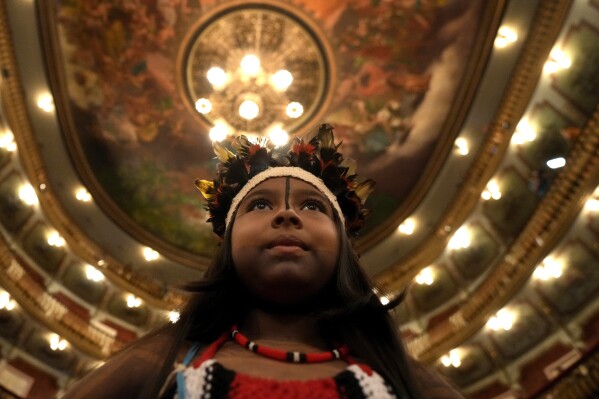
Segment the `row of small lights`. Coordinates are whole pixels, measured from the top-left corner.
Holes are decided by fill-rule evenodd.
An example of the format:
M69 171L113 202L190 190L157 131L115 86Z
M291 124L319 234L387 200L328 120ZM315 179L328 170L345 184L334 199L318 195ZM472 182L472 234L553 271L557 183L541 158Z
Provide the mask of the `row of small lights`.
M0 311L13 311L16 307L16 301L13 300L8 292L0 290ZM104 280L104 275L96 268L90 265L86 265L86 276L89 280L99 282ZM49 339L50 345L52 350L56 350L63 351L67 346L67 342L59 337L57 334L52 334ZM128 294L125 298L126 302L128 308L140 308L143 302L141 298L137 297L132 294ZM175 323L180 319L180 313L176 311L168 311L167 316L170 322Z
M48 337L49 346L52 351L61 351L65 350L68 346L68 342L56 334L50 334ZM11 311L16 308L16 303L10 296L7 291L0 291L0 310L4 310Z
M548 75L553 74L561 70L570 68L572 62L570 56L563 50L559 48L554 48L550 53L549 59L545 63L543 71ZM537 135L535 127L524 117L518 124L510 142L514 145L521 145L532 142L536 139ZM497 47L504 47L508 44L517 40L517 34L506 27L499 28L499 31L495 43ZM488 184L487 188L482 194L483 200L497 200L501 198L501 192L497 181L493 178ZM562 156L546 161L547 166L552 169L557 169L565 166L566 161Z
M549 59L545 65L544 71L549 74L555 73L561 69L568 69L571 65L571 60L565 52L559 49L554 49L551 53ZM518 125L511 139L511 143L515 145L519 145L536 140L536 133L534 128L527 119L523 119ZM499 48L503 48L516 41L518 37L517 33L513 29L504 26L499 29L495 42L495 46ZM502 196L499 183L497 179L491 179L488 183L485 189L481 194L482 200L499 200ZM459 155L464 156L469 155L469 144L467 139L463 137L458 137L454 143L454 148ZM410 218L404 221L397 229L401 234L410 235L414 232L416 225L415 221ZM565 166L566 160L562 157L558 157L547 161L547 166L552 169L557 169Z
M551 53L549 59L545 65L544 71L549 74L554 73L562 69L568 69L571 65L571 60L564 51L555 48ZM536 140L536 133L534 129L527 120L523 119L518 125L512 139L512 144L519 145ZM448 244L448 248L453 250L466 248L470 246L471 240L467 228L461 227L453 236ZM503 48L517 41L517 33L513 30L504 26L499 29L495 42L496 48ZM499 183L496 179L491 179L484 190L481 194L482 200L499 200L502 196ZM415 281L419 284L431 285L433 281L433 272L431 268L427 267L416 276ZM397 228L401 234L408 235L414 234L416 223L413 218L408 218ZM460 137L455 140L454 146L459 155L463 156L468 155L469 151L468 141L464 137ZM563 157L560 157L547 161L547 166L553 169L564 167L566 162ZM590 199L587 203L587 208L595 210L599 208L599 200L595 199Z
M494 45L499 48L505 47L517 40L517 34L512 29L505 27L500 28ZM454 148L457 154L461 156L465 156L469 154L470 149L469 144L467 139L463 137L457 137L454 143ZM409 218L399 225L398 230L402 235L412 235L414 232L417 224L413 218Z
M128 309L129 308L140 308L143 303L142 299L132 294L128 294L126 297L126 301ZM167 317L171 323L176 323L179 319L181 314L177 311L170 311L167 313Z
M25 183L18 188L18 196L27 206L37 206L39 201L34 189L29 183ZM16 151L17 147L12 132L8 131L0 136L0 147L10 152ZM46 238L48 245L55 247L64 247L66 243L63 237L56 230L52 230L47 233ZM56 334L49 335L49 342L50 348L54 351L62 351L68 347L68 342ZM102 282L105 278L103 273L96 268L90 265L85 265L85 275L88 280L96 282ZM0 310L12 311L16 307L16 303L5 290L0 293ZM82 202L92 202L92 195L84 188L80 186L75 192L76 199ZM159 259L159 253L151 248L145 246L142 250L142 254L147 261L153 261ZM50 112L54 109L52 104L51 97L45 96L38 101L38 105L46 112ZM130 294L126 297L127 307L134 308L141 306L141 299ZM179 319L179 313L175 311L169 311L168 316L169 320L174 323ZM101 260L97 263L101 266L105 263Z
M39 203L38 198L33 187L27 183L21 186L18 190L18 196L24 203L30 206L34 206ZM47 237L47 241L49 245L56 247L62 247L66 244L64 239L57 231L49 231ZM158 252L149 247L142 247L142 256L149 262L157 260L160 256ZM76 199L82 202L90 202L92 199L91 194L84 188L80 188L76 190L75 195Z
M222 141L234 131L224 120L215 120L208 137L213 141ZM276 90L285 91L293 81L293 75L288 70L279 70L271 76L271 84ZM216 90L222 90L228 82L228 75L222 68L214 67L207 72L207 78ZM259 105L250 99L246 99L239 105L239 113L241 117L247 120L255 119L259 113ZM240 67L247 76L253 76L259 72L261 68L259 59L255 56L250 54L245 56L242 61ZM283 129L281 124L272 125L267 133L275 145L284 145L289 139L288 133ZM38 96L37 105L43 112L50 113L55 110L54 100L51 94L44 93ZM300 117L304 111L303 104L293 101L286 105L286 115L293 119ZM12 152L17 149L11 131L0 136L0 147ZM195 104L196 110L202 114L209 114L213 108L212 102L205 98L199 98Z
M562 262L548 256L535 271L534 277L543 280L547 280L551 278L556 278L560 277L564 266ZM471 244L471 236L468 227L462 227L455 234L448 245L451 249L456 250L468 248ZM433 266L428 266L421 270L419 274L416 275L415 282L420 285L431 285L434 281L435 272ZM585 205L585 210L595 213L599 212L599 199L595 198L590 198Z
M552 256L548 256L535 269L532 276L535 280L544 282L561 277L565 268L565 264L563 260ZM488 320L486 327L493 331L510 331L517 319L518 315L516 310L508 308L503 308ZM432 285L434 282L435 272L433 266L428 266L420 271L416 276L414 280L418 285ZM462 350L456 348L451 351L440 359L441 363L446 367L460 367ZM470 244L470 238L468 229L464 227L457 231L454 237L456 241L452 246L455 249L468 247ZM599 213L599 187L585 203L584 211L591 213Z
M560 278L563 273L565 265L563 261L549 255L541 264L536 267L533 273L533 278L540 281L547 281ZM516 310L507 308L503 308L488 320L486 327L493 331L509 331L513 326L517 318L518 314ZM452 350L440 359L442 365L446 367L452 367L456 368L460 367L463 353L463 349L457 348ZM423 269L415 278L415 282L420 285L431 285L434 281L434 269L430 266ZM599 213L599 189L597 189L593 195L585 202L584 211L595 213ZM463 230L465 233L460 233L461 229L456 232L456 236L460 236L459 241L462 247L470 240L466 236L467 230Z
M518 146L529 142L533 142L536 138L536 133L534 128L530 124L530 122L524 119L518 125L512 137L511 143ZM492 178L488 183L485 189L481 194L482 199L486 201L491 200L498 200L501 198L502 194L500 187L500 183L497 178ZM555 170L564 167L566 164L566 159L563 157L557 157L546 161L546 166Z
M468 155L470 150L468 140L463 137L457 137L454 143L454 148L458 155L463 156ZM406 235L411 235L414 233L416 226L416 221L412 218L408 218L401 223L398 228L399 233Z
M533 274L533 278L544 281L559 278L563 274L564 263L552 258L546 258L535 270ZM435 280L435 270L431 265L422 269L413 280L419 285L432 285Z
M549 57L544 66L544 72L548 74L552 74L560 70L570 68L571 64L571 58L562 48L554 48L550 53ZM504 48L511 44L516 42L518 38L517 32L513 29L507 26L503 26L499 28L494 44L498 48Z
M33 206L38 205L39 201L34 189L28 182L19 187L18 192L18 196L26 205ZM16 151L17 147L15 142L13 133L7 130L4 134L0 135L0 147L10 152ZM54 103L51 95L47 94L43 94L38 97L37 106L46 112L50 112L54 111ZM50 246L61 247L65 245L65 239L60 236L58 232L52 231L48 233L47 241ZM80 187L75 190L75 198L79 201L86 203L94 200L87 189L83 187ZM159 253L151 248L145 246L142 250L142 254L147 261L156 261L159 257ZM40 188L45 188L45 184L41 184Z
M58 334L53 333L48 336L48 341L51 351L63 351L68 348L69 344L66 340L59 336ZM167 317L171 323L175 323L179 320L180 316L179 312L175 311L169 311ZM140 299L136 298L131 295L131 307L138 307L142 304ZM2 303L2 296L0 293L0 306ZM0 309L2 309L1 305Z
M48 339L50 347L53 351L64 351L68 346L68 342L56 334L50 334ZM11 311L16 308L16 303L6 291L0 291L0 311L2 310ZM142 303L141 299L129 294L127 297L127 306L130 308L135 308L140 307ZM167 316L171 323L176 323L180 317L180 313L176 311L169 311Z
M508 331L512 329L518 317L518 311L513 308L507 307L500 310L487 321L486 327L494 332L503 331ZM542 281L547 281L553 279L557 279L561 277L565 266L563 261L549 256L537 267L533 273L533 278ZM451 351L440 359L441 363L446 367L459 367L461 364L461 358L462 350L456 348ZM599 211L599 200L597 206Z
M501 330L506 331L511 330L517 318L517 313L515 310L504 308L499 311L487 321L486 326L489 329L496 332ZM466 351L461 348L454 348L446 354L441 357L440 361L443 366L449 368L449 367L458 368L461 366L463 357Z
M562 274L564 265L555 259L548 257L534 270L533 277L542 281L559 278ZM500 310L488 320L487 327L494 331L504 330L509 332L518 316L516 311L505 308ZM544 73L553 74L563 69L568 69L571 65L571 59L563 50L556 48L551 51L549 58L544 67ZM537 136L534 127L524 118L518 125L510 142L515 145L521 145L535 140ZM450 249L467 248L470 244L470 237L467 230L462 226L453 236L448 245ZM517 33L503 26L499 31L495 41L496 47L502 48L517 40ZM502 196L499 184L496 179L491 179L481 194L482 200L499 200ZM447 354L441 357L440 361L446 367L460 367L462 350L457 348L452 350ZM415 281L419 284L431 285L434 280L432 269L428 266L417 275ZM547 161L547 166L552 169L557 169L565 166L566 161L562 156ZM599 211L599 199L592 198L587 201L585 207L593 212Z

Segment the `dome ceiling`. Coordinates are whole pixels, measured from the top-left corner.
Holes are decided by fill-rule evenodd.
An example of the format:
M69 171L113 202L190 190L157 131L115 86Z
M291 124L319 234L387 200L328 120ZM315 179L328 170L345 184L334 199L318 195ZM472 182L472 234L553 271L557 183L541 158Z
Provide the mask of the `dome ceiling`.
M199 278L216 243L192 180L212 177L215 168L210 139L237 132L308 136L320 122L331 122L346 154L356 159L360 176L378 180L369 204L375 211L367 230L356 243L364 266L379 286L381 302L404 293L405 299L394 314L411 354L443 373L472 398L545 397L590 398L597 382L599 322L599 267L599 70L599 2L592 0L508 1L431 0L427 1L153 1L0 1L1 110L0 159L0 340L0 392L42 398L67 386L119 348L157 325L174 319L185 297L177 287L183 282ZM257 56L261 65L252 72L244 66L247 54ZM254 107L257 115L246 119L239 110L244 102Z
M227 120L231 134L265 132L278 120L290 134L306 136L323 120L333 124L348 156L357 159L361 175L376 179L378 186L369 203L377 210L370 224L370 232L380 237L396 227L409 197L424 191L453 144L458 129L447 121L458 118L477 84L490 43L483 43L496 22L502 6L462 0L448 3L424 2L418 6L386 1L374 7L368 3L307 1L295 5L282 2L226 2L218 6L206 1L183 7L158 6L154 8L87 3L57 2L41 11L49 29L44 35L55 74L55 89L67 142L76 168L100 206L131 234L167 256L171 251L186 259L210 257L215 242L192 181L196 177L212 177L214 166L209 130L221 120ZM260 54L264 73L271 76L278 70L288 70L295 78L283 94L256 78L246 84L233 75L245 55ZM265 110L250 122L240 117L235 110L247 95L255 96ZM223 89L210 84L206 74L211 67L221 67L228 71L230 81ZM292 101L305 105L305 113L297 119L278 111ZM197 111L194 102L204 97L212 99L213 109L205 115ZM363 241L372 243L367 234Z

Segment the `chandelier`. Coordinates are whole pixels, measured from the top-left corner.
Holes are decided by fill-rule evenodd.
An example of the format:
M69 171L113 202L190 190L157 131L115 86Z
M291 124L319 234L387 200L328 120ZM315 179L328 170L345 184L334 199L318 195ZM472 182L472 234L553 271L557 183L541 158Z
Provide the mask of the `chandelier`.
M324 110L331 83L328 58L325 48L309 25L295 13L269 5L243 5L222 10L202 20L194 30L185 46L183 78L188 100L199 119L208 129L210 139L220 141L231 135L245 134L250 137L268 136L277 146L286 143L291 135L296 133Z

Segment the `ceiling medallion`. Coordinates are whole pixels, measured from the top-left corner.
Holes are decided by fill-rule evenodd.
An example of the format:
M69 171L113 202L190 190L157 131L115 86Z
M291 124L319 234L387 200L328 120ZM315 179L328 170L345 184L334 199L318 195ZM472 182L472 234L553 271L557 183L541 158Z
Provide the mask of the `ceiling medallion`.
M233 2L215 10L197 23L187 36L183 44L179 64L184 96L188 107L208 129L210 140L222 140L229 135L245 134L251 137L267 136L277 145L285 144L291 134L302 134L301 128L313 126L324 112L330 96L333 81L331 67L332 52L319 29L303 12L288 5L275 2L248 4Z

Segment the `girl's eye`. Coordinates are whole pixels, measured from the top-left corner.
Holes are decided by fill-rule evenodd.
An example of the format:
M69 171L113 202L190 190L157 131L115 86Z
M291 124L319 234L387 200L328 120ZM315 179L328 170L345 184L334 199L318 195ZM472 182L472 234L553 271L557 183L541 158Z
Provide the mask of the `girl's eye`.
M326 208L324 204L320 201L318 200L312 199L307 201L302 205L302 209L306 209L312 211L326 212Z
M251 202L249 206L248 207L248 211L264 210L271 209L273 209L272 208L268 201L262 199L258 199L252 202Z

